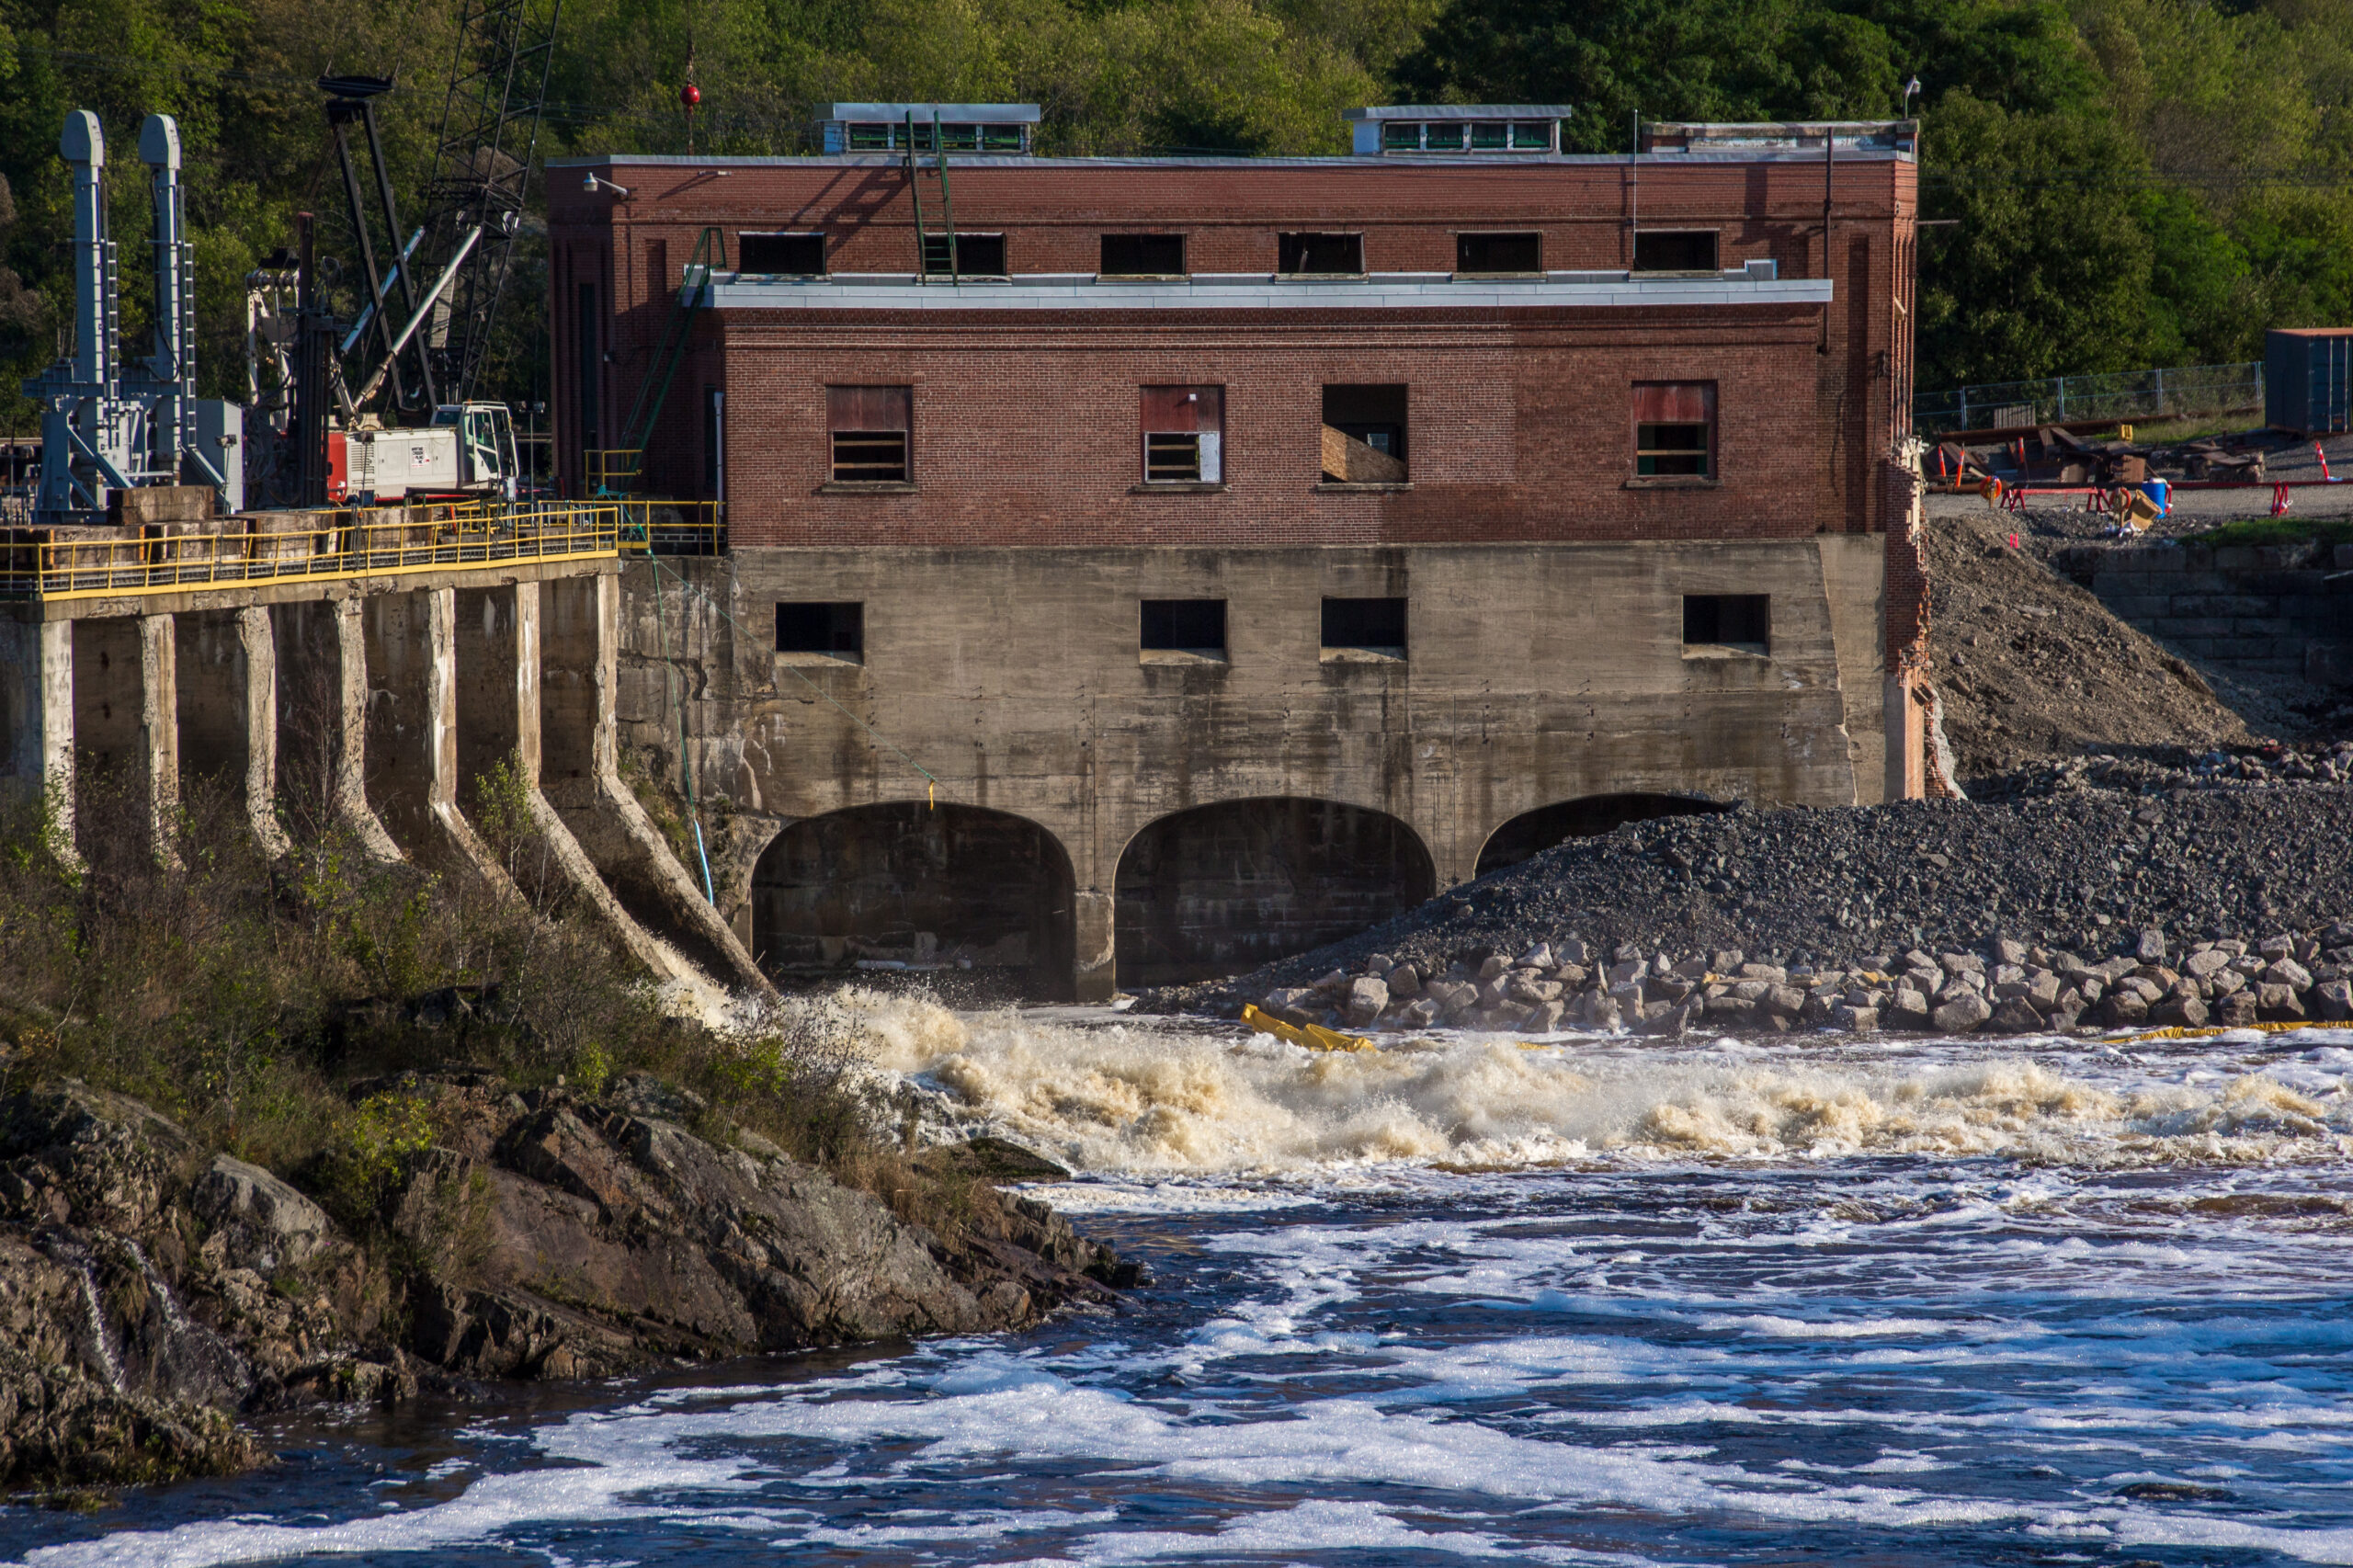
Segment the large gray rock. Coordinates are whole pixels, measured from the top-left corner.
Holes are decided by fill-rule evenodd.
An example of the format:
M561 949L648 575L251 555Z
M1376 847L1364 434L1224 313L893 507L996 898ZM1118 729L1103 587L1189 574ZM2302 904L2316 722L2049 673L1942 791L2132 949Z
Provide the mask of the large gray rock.
M2316 1016L2323 1019L2336 1021L2353 1019L2353 983L2339 979L2324 982L2315 987L2312 1001Z
M268 1276L282 1267L299 1267L311 1261L333 1238L333 1227L326 1214L316 1204L268 1171L221 1153L197 1182L191 1198L193 1210L213 1229L228 1237L229 1258L236 1265Z
M1972 1033L1991 1017L1994 1010L1982 994L1968 990L1938 1006L1931 1015L1932 1027L1938 1032L1952 1034Z
M1388 1006L1390 994L1386 983L1379 979L1367 976L1356 978L1349 983L1343 1004L1343 1016L1351 1027L1366 1027L1377 1020Z
M1994 1009L1984 1026L1989 1033L2015 1035L2040 1032L2047 1027L2043 1017L2021 995L2002 1000Z

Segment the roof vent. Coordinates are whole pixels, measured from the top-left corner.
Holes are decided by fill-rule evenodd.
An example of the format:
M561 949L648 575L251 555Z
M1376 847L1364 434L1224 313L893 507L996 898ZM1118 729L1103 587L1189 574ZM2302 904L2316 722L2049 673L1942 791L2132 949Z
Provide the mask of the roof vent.
M1558 153L1561 146L1560 125L1573 111L1568 106L1446 105L1442 106L1382 106L1346 110L1343 117L1353 123L1354 153L1371 156L1483 155L1520 155Z
M1034 128L1041 118L1038 105L902 102L894 103L833 103L830 117L821 121L824 151L828 153L937 152L1016 155L1031 154Z

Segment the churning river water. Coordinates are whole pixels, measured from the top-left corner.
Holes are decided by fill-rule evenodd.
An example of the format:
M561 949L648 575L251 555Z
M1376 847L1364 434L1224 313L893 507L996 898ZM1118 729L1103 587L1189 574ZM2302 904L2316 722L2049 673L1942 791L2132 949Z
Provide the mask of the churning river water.
M1153 1269L1157 1281L1117 1312L1063 1317L1031 1334L766 1360L489 1405L307 1420L272 1432L287 1461L265 1475L153 1491L97 1516L0 1512L0 1551L48 1567L292 1561L412 1564L1434 1563L1502 1557L1556 1563L2353 1563L2353 1031L2243 1034L2175 1042L1638 1041L1444 1037L1378 1054L1324 1056L1175 1023L1084 1024L864 999L879 1066L924 1085L942 1117L1035 1142L1079 1173L1038 1191Z

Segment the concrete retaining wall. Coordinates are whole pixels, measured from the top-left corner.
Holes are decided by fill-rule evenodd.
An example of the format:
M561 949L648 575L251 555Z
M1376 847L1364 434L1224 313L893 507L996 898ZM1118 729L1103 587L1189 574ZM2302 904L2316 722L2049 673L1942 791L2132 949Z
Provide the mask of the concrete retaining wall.
M2077 549L2062 554L2060 570L2095 593L2114 614L2176 652L2234 671L2311 678L2327 684L2353 684L2353 545L2305 545L2209 547L2154 545L2125 549Z

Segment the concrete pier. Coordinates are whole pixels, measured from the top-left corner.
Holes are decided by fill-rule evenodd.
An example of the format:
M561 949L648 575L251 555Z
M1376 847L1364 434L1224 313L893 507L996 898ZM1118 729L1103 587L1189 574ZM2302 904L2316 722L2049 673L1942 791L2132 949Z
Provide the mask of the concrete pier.
M507 899L526 896L472 816L489 804L543 851L529 880L583 912L660 982L686 985L712 1005L731 987L773 991L618 773L614 711L618 599L612 562L468 573L430 574L295 595L285 583L244 597L222 588L144 604L112 597L24 606L0 619L0 710L9 733L0 787L25 808L44 801L57 853L77 860L97 822L95 791L121 790L151 853L174 856L184 786L199 778L236 791L256 842L273 858L289 852L288 822L308 832L337 823L381 860L414 860ZM510 763L520 792L483 801L477 781Z

